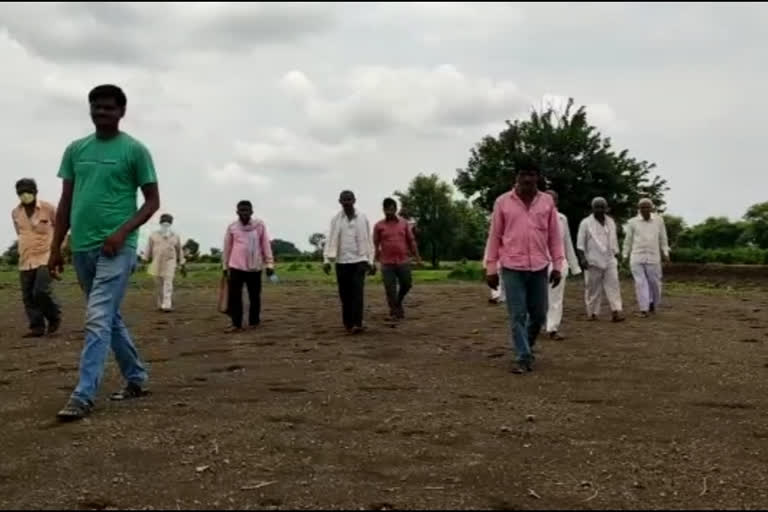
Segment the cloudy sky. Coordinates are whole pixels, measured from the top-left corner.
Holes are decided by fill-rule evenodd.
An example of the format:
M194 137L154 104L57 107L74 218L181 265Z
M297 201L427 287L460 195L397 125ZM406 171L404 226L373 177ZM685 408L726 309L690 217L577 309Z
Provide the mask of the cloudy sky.
M55 176L64 146L91 131L85 95L94 84L110 82L123 86L129 101L123 128L146 143L156 160L164 210L175 214L181 235L197 239L204 249L218 245L238 199L249 198L274 235L306 247L309 234L326 229L341 188L353 188L369 217L378 218L381 198L406 185L417 172L436 172L450 180L466 164L470 149L484 134L499 132L505 119L518 117L547 100L570 96L588 107L593 122L636 157L654 161L670 185L669 210L693 223L711 215L740 216L750 204L768 199L768 178L764 156L768 110L768 6L761 4L680 4L326 3L154 3L1 3L0 8L0 175L5 183L4 203L8 212L17 202L12 184L23 175L37 178L43 198L57 202L60 184ZM0 242L6 247L14 238L10 217L0 227Z

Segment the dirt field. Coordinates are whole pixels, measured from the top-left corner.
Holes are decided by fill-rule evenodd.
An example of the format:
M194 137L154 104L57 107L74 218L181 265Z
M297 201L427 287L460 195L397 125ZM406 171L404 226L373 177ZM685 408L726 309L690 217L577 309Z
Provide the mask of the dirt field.
M475 284L418 285L411 296L406 323L394 329L383 322L383 290L368 287L368 333L353 339L342 334L335 290L328 286L285 284L265 288L264 325L257 331L231 336L221 334L226 319L215 312L215 290L179 290L177 312L168 316L153 312L149 290L131 290L123 312L151 369L152 396L140 401L110 404L105 396L120 385L112 360L95 414L81 423L58 425L53 418L75 384L83 315L80 293L72 284L58 287L66 305L66 322L59 337L32 342L20 339L25 325L16 288L0 289L0 439L0 507L5 508L566 508L768 508L768 296L755 290L737 294L677 289L670 293L663 312L651 321L632 318L624 325L584 322L579 280L568 282L564 342L542 340L536 373L522 377L508 374L506 318L502 308L487 305L487 289ZM625 285L624 298L629 314L635 309L630 287Z

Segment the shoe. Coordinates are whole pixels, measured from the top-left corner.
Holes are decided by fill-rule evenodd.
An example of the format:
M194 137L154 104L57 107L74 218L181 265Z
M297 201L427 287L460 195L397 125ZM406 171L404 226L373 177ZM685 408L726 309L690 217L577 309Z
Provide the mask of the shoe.
M122 390L114 393L110 396L110 400L115 401L120 401L143 397L150 394L149 390L148 390L141 385L134 383L128 383Z
M533 370L531 361L522 361L514 364L509 372L516 375L521 375L532 372Z
M565 338L556 331L553 331L549 333L549 335L550 339L558 341L563 341Z
M48 329L47 331L48 335L52 335L56 333L59 329L61 325L61 320L60 318L53 321L50 321L48 325Z
M59 421L64 422L76 421L84 418L90 414L93 407L93 405L89 403L84 403L78 400L71 398L65 407L56 414Z
M621 313L617 312L615 312L612 317L612 322L617 323L623 322L626 320L625 319Z

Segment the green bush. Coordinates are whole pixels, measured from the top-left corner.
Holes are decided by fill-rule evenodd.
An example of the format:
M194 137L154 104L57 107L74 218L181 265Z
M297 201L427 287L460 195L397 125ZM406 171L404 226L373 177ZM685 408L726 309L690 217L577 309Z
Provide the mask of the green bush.
M302 267L300 263L296 262L292 263L291 264L287 269L288 272L296 272L300 270L301 270Z
M485 278L485 272L481 265L477 264L460 263L455 265L448 275L448 279L472 281L483 281Z
M693 263L704 264L711 263L730 264L757 265L768 264L768 250L750 247L739 247L741 248L721 249L681 248L674 250L671 254L672 261L678 263Z

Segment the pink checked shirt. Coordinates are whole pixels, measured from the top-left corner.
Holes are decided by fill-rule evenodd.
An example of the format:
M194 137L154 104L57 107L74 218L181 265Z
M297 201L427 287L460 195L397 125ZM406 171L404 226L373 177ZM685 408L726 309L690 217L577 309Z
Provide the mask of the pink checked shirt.
M514 190L501 196L495 201L488 238L485 266L488 275L496 274L500 266L511 270L528 271L540 271L550 264L550 255L555 268L561 268L564 258L564 252L559 224L558 213L551 196L541 192L537 194L528 208Z
M226 232L225 237L222 258L224 269L228 268L245 271L261 271L264 267L271 268L275 265L269 237L264 223L257 219L252 219L248 225L243 225L239 220L229 225Z

